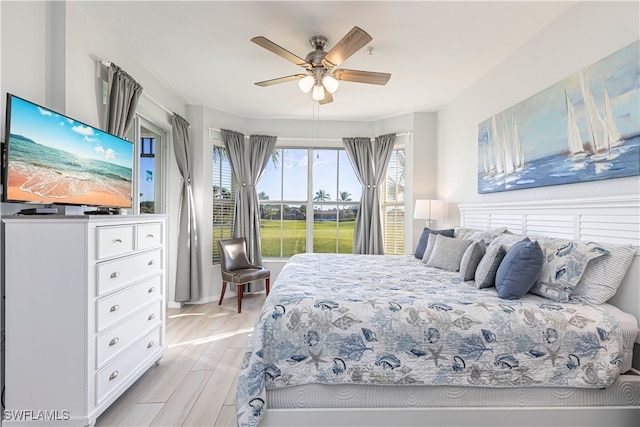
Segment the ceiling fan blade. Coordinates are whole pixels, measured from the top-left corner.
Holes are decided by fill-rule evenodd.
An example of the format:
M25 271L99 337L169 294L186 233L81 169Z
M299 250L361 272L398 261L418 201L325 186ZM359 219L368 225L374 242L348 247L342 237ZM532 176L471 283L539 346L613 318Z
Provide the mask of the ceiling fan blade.
M373 72L357 70L339 69L333 72L334 78L338 80L380 85L385 85L389 81L391 74L387 73Z
M327 91L325 87L324 92L325 95L323 100L319 101L319 104L322 105L327 104L333 102L333 98L332 94Z
M268 80L254 83L254 84L262 87L265 87L273 85L287 82L291 81L298 80L307 76L306 74L294 74L296 75L292 75L284 77Z
M251 39L251 41L258 45L295 64L306 68L310 68L312 66L303 59L285 49L264 37L259 36Z
M328 67L336 67L372 40L371 36L363 30L356 26L343 37L326 55L323 60L324 65Z

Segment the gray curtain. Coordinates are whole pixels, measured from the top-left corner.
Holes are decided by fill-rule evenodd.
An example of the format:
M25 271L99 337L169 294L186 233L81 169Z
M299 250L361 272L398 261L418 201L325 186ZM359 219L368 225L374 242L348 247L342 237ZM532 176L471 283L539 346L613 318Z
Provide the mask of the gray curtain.
M353 254L384 254L384 247L380 211L379 187L384 179L389 160L394 146L395 134L390 134L377 137L372 145L370 138L343 138L343 143L347 154L354 169L356 175L362 185L362 194L359 208L356 218L354 234L353 249Z
M143 90L142 86L124 71L116 65L112 63L108 68L108 91L107 104L105 109L104 130L119 137L124 137L132 124L139 98Z
M233 237L246 237L248 257L253 264L262 265L260 237L260 211L256 186L263 174L276 143L277 138L273 136L251 135L247 141L242 133L223 129L221 132L231 167L238 183L235 198L235 210L233 232Z
M171 118L174 152L177 164L182 177L182 185L180 201L179 224L177 247L177 266L175 296L175 302L197 301L200 297L201 289L200 250L198 242L197 225L194 204L192 184L191 157L188 131L190 124L182 117L174 113Z

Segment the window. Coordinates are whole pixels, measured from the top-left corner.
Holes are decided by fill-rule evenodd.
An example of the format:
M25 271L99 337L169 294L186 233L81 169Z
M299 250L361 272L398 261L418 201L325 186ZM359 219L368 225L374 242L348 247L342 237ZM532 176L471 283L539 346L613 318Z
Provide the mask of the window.
M166 131L148 120L136 115L134 122L126 136L128 140L137 141L136 146L137 151L135 172L139 178L136 180L133 201L134 213L144 214L165 213L164 199L164 185L165 171L168 167L165 154L166 150Z
M263 257L289 257L298 253L303 253L307 251L307 208L308 190L307 186L308 170L308 149L290 149L275 149L267 165L262 178L258 184L258 195L261 212L261 245Z
M287 258L296 254L308 252L323 253L351 253L353 249L353 240L356 218L360 204L362 186L357 178L344 149L277 148L269 159L263 175L257 186L261 220L261 244L263 258ZM386 185L381 188L382 225L385 243L385 253L402 254L404 250L404 148L395 148L387 170ZM217 240L231 236L233 216L235 187L229 163L223 148L217 146L214 150L213 205L213 260L218 262Z
M380 201L381 199L382 222L384 245L384 254L404 254L404 187L405 153L404 148L397 148L393 150L386 174L386 185L381 188Z
M313 190L312 199L314 206L313 237L313 253L351 253L353 248L354 226L361 196L361 187L344 149L315 149L313 153Z
M351 253L355 218L359 205L361 186L356 177L344 149L280 148L275 150L258 185L258 196L261 209L261 239L262 253L264 257L289 257L295 254L307 252L340 253Z
M212 229L213 234L212 245L212 262L217 263L221 262L217 244L218 240L232 237L236 184L231 169L225 148L214 145L213 152L213 180L212 185L213 197L212 208L213 206Z

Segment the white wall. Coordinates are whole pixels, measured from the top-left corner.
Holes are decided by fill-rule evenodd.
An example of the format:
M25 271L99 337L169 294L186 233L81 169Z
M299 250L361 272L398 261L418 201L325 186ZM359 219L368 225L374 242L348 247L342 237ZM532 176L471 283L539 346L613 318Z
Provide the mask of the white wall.
M437 148L438 168L438 194L449 205L447 223L451 225L459 225L459 214L454 206L460 203L536 200L548 200L624 194L637 194L640 190L640 177L633 177L486 194L477 194L477 127L480 122L544 89L587 66L626 46L640 37L640 2L579 2L441 110L438 115L438 144Z

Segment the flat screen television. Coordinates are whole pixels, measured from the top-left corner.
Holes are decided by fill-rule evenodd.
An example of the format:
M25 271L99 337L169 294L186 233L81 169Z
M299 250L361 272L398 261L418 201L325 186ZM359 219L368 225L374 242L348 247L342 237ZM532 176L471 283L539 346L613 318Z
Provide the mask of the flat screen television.
M131 208L132 202L134 147L133 143L16 96L7 94L5 149L3 157L3 202L78 205L100 207Z

